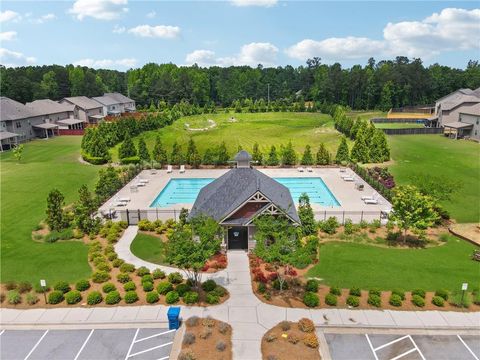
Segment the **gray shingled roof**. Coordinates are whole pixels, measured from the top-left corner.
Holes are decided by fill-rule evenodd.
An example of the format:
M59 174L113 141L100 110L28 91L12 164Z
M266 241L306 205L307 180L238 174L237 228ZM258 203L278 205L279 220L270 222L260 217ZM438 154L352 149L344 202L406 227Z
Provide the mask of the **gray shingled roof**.
M97 97L93 97L93 99L97 101L106 106L115 105L121 103L109 95L102 95L104 96Z
M34 112L22 103L18 102L7 97L0 97L0 121L16 120L34 117L36 116Z
M116 92L114 93L105 93L104 96L107 96L112 98L116 100L118 104L119 103L126 103L133 102L135 101L127 97L120 93Z
M92 99L85 96L78 96L74 97L69 97L63 98L66 100L78 106L83 109L87 109L102 108L103 106L102 104Z
M58 113L65 112L74 112L75 105L70 104L66 103L61 104L55 101L48 99L42 99L40 100L36 100L25 105L35 113L39 115L45 115Z
M301 223L292 198L289 189L285 186L257 170L252 168L234 168L201 189L193 206L189 216L191 218L201 214L210 216L217 221L221 221L226 216L236 209L258 191L268 198L271 202L284 211L295 221Z

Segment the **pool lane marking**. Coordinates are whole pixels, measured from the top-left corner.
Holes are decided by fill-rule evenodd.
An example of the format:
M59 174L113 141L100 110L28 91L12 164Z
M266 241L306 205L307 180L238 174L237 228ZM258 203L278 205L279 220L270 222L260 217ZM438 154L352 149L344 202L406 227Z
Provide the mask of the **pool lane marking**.
M413 348L409 350L389 360L396 360L401 358L413 352L417 351L417 349L415 348Z
M369 337L368 334L365 334L367 341L369 345L374 356L375 360L379 360L375 351L375 349L374 349Z
M419 348L413 339L409 334L408 336L416 349L420 355L422 359L422 360L426 360L423 354L420 350Z
M458 338L467 349L473 357L475 360L479 360L479 359L471 349L464 341L461 337L460 335L457 335Z
M77 360L81 353L85 347L87 343L92 335L94 331L94 329L92 329L84 342L78 352L74 359L75 360Z
M139 331L139 328L137 328L131 343L127 353L125 359L126 360L130 357L130 354L136 339Z
M129 357L133 357L144 353L147 352L160 348L173 344L173 342L169 342L164 344L163 344L150 348L143 350L133 354L129 355Z
M140 339L136 340L135 343L136 343L153 338L159 336L170 333L176 331L174 328L173 330L169 330L161 333L156 334Z
M37 347L43 339L47 334L49 331L50 330L46 330L37 342L30 351L24 359L25 360L27 360Z
M400 341L408 338L408 335L404 335L406 336L401 337L389 342L378 347L373 349L375 351L377 351L393 344Z

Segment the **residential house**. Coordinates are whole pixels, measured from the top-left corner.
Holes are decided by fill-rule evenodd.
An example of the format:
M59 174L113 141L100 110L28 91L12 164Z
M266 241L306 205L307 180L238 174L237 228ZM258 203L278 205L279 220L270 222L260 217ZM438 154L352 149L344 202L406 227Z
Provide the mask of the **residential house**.
M102 120L105 115L103 111L103 105L95 100L84 96L78 96L74 97L65 97L58 102L62 104L67 103L78 106L78 119L82 120L90 124L95 124Z
M120 106L120 110L122 113L129 112L135 112L136 110L136 105L134 100L127 97L120 93L116 92L112 93L105 93L104 96L108 96L116 100L118 105Z
M43 117L45 123L52 123L57 124L60 130L70 130L83 129L85 121L78 119L78 107L75 105L67 102L61 103L48 99L44 99L40 100L36 100L25 105L34 113Z
M135 101L119 93L106 93L102 96L92 98L97 101L103 105L104 114L112 116L118 116L126 112L132 112L136 111Z

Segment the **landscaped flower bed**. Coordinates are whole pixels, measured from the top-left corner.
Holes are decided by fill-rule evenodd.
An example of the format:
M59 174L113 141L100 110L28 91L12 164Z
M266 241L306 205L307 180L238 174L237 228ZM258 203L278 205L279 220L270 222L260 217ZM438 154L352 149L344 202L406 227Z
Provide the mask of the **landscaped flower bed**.
M227 360L232 359L232 344L231 340L232 330L230 325L224 322L210 318L201 318L194 316L185 321L186 328L182 343L182 349L178 359L181 360L205 359L214 360Z
M315 333L315 328L313 322L309 319L300 319L299 322L295 322L283 321L270 330L263 336L261 344L262 356L264 360L288 360L292 359L313 360L320 360L319 349L318 351L319 344L318 339Z
M395 187L395 182L393 177L388 170L388 168L375 167L373 168L368 169L368 174L378 181L385 187L388 189L393 189L391 188Z

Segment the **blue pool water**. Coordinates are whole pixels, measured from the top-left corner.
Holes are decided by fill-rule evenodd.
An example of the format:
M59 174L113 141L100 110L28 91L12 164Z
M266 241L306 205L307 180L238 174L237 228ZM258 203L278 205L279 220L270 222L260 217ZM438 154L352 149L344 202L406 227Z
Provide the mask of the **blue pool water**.
M172 178L167 184L152 203L150 207L156 208L167 207L177 204L193 204L198 194L203 187L213 181L213 178L181 178L183 179ZM277 181L289 188L291 194L294 202L298 202L299 196L304 192L308 194L311 203L315 203L324 206L340 206L340 204L320 177L284 177L282 178L273 178Z

